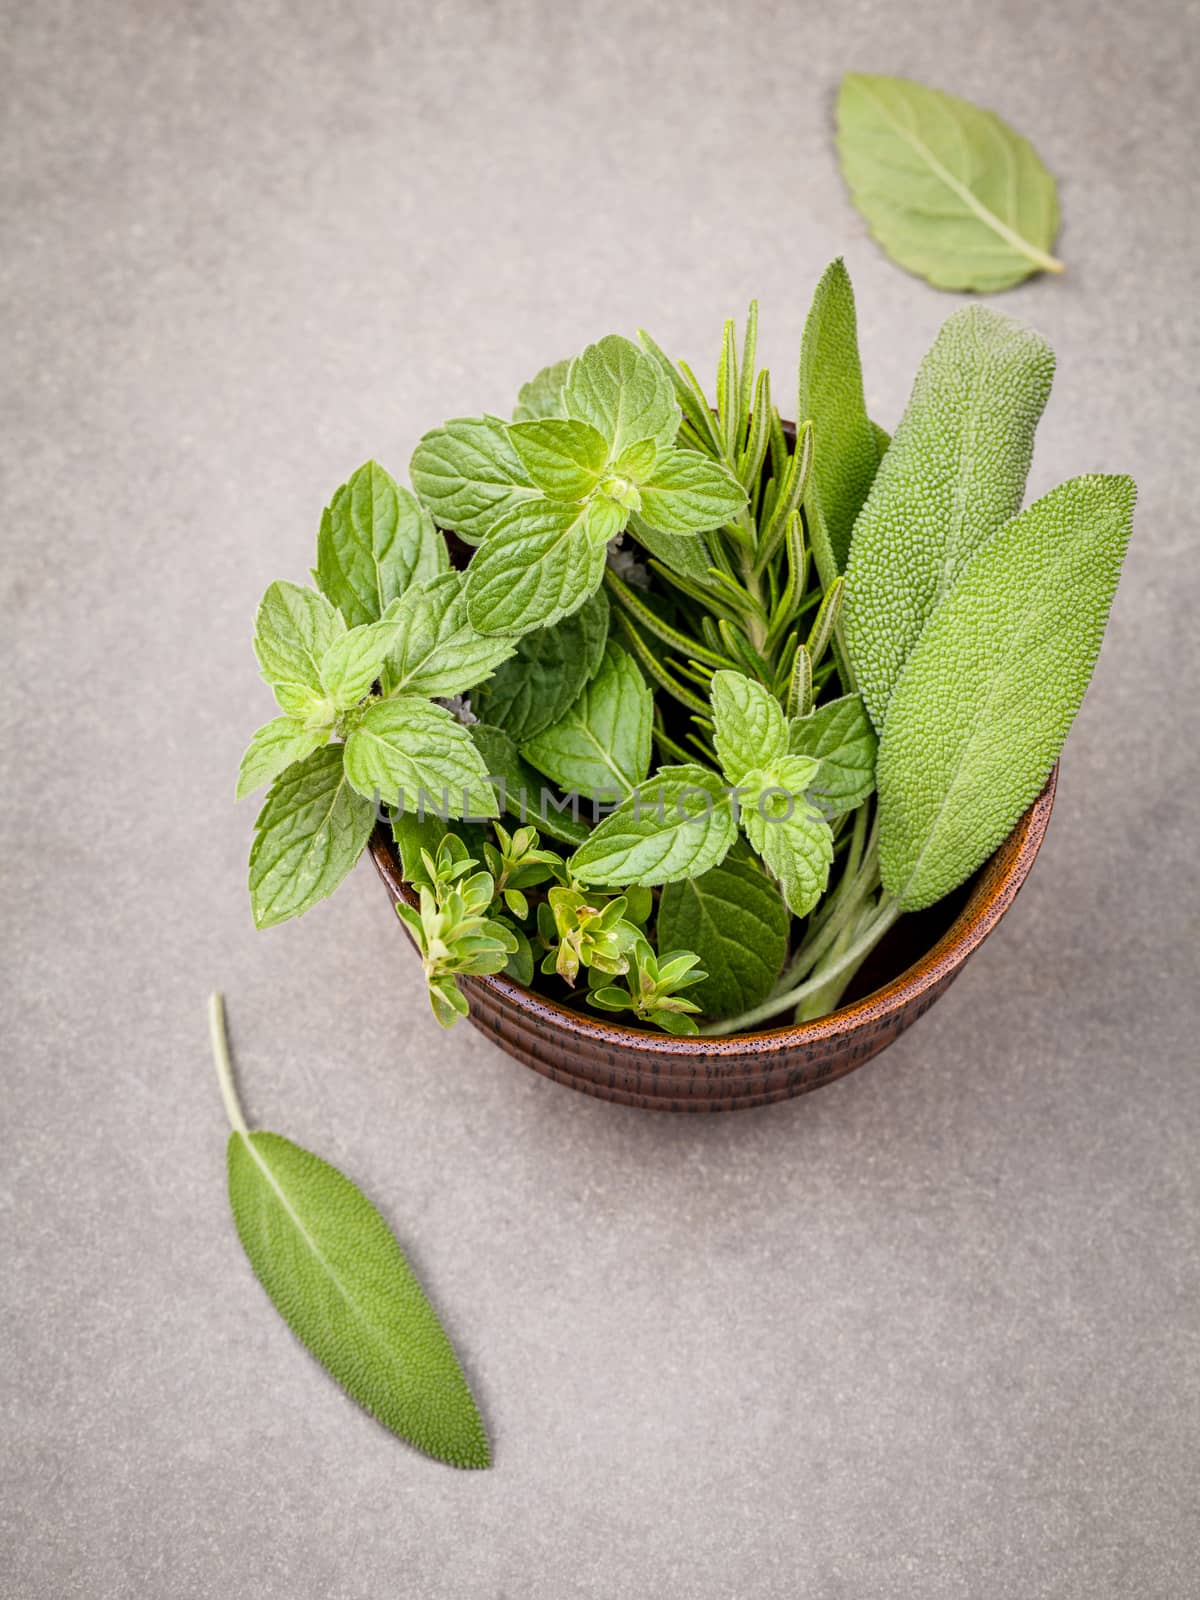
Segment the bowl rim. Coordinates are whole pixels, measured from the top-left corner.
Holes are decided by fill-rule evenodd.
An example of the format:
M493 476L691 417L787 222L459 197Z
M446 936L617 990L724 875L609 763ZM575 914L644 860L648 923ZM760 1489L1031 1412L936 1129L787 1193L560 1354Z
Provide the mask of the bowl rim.
M911 966L879 989L815 1021L728 1035L678 1037L591 1018L500 975L463 979L465 990L483 989L500 1005L553 1029L563 1040L627 1050L668 1059L732 1056L775 1056L826 1040L851 1036L862 1027L904 1010L931 990L940 989L993 930L1008 909L1025 880L1041 847L1054 803L1058 773L1056 761L1042 789L1010 833L979 870L969 899L937 942ZM398 856L388 826L377 823L368 846L379 876L396 899L410 899L411 891L402 879Z

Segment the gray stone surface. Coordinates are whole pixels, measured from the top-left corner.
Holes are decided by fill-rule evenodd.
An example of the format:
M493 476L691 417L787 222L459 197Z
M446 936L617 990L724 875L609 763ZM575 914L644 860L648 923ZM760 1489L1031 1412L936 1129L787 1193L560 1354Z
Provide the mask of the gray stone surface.
M712 6L10 3L3 25L3 465L5 985L0 1593L8 1597L515 1600L771 1597L1177 1597L1196 1594L1198 1458L1196 722L1195 309L1198 12L1191 2ZM421 429L453 413L505 406L530 372L602 332L644 325L710 371L722 317L761 296L765 350L785 394L810 289L829 257L845 253L858 290L870 404L894 423L920 354L955 303L885 262L847 202L829 145L831 94L845 68L906 71L995 106L1033 139L1063 181L1065 279L1034 281L997 302L1048 333L1060 360L1030 488L1091 468L1132 470L1142 487L1135 539L1101 666L1071 742L1048 846L1016 910L948 997L880 1061L839 1085L788 1106L709 1120L660 1118L591 1102L519 1068L470 1030L437 1031L391 913L369 869L303 922L256 936L244 900L244 861L254 806L232 807L232 775L246 736L271 713L248 648L255 600L273 576L303 578L326 495L372 453L401 473ZM203 1001L224 986L249 1111L346 1167L392 1218L462 1349L496 1443L492 1473L462 1476L412 1454L354 1408L290 1338L241 1258L223 1195L224 1124L208 1060Z

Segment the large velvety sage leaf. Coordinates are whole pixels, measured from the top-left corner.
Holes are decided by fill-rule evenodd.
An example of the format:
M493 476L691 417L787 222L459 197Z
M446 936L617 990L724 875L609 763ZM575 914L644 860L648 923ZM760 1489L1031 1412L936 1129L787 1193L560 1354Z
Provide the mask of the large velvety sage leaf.
M506 811L523 823L532 824L539 832L561 843L576 847L588 839L590 828L580 819L578 800L568 800L550 789L541 775L523 757L506 730L478 721L467 730L482 758Z
M331 730L330 724L311 728L295 718L280 717L256 730L242 759L237 780L235 799L239 800L271 781L288 768L328 742Z
M567 415L593 425L608 441L613 459L619 457L628 446L648 438L665 447L672 444L679 429L680 413L671 383L657 361L627 339L613 334L586 348L571 364L562 393Z
M360 467L336 493L322 517L318 540L317 577L323 592L337 606L350 627L378 621L392 600L404 593L409 584L431 579L449 566L446 547L429 514L409 491L401 487L373 460Z
M856 311L852 287L843 262L839 258L829 266L818 285L805 325L799 369L797 423L812 421L815 440L809 492L818 498L836 571L844 572L854 523L869 491L879 460L875 434L866 410L857 337Z
M820 768L810 788L810 795L827 816L835 816L855 808L868 798L874 789L877 738L860 696L851 693L829 702L789 724L789 747L792 753L819 759Z
M507 427L498 417L457 418L426 434L419 442L410 463L410 476L415 489L440 526L457 532L469 542L478 543L502 517L523 501L540 498L541 492L534 485L508 437Z
M318 717L329 704L321 679L321 663L329 646L347 629L344 620L328 599L311 589L278 580L267 588L256 615L254 646L263 678L269 683L282 710L307 721Z
M420 696L407 694L371 704L345 743L345 775L360 795L413 809L422 804L448 817L490 817L498 815L495 792L487 782L486 768L467 731L449 711Z
M472 688L488 678L493 670L513 654L513 640L480 634L469 620L466 573L446 572L425 585L411 587L389 614L389 622L396 627L398 635L384 665L382 679L385 694L404 692L440 697L456 695Z
M1045 782L1083 698L1098 652L1131 528L1135 489L1128 477L1090 475L1071 480L1038 501L981 548L928 622L893 696L878 756L881 867L884 886L907 911L929 906L963 882L1002 841Z
M609 640L600 669L561 720L522 744L522 755L566 791L613 802L623 798L645 779L650 767L653 696L634 659L615 642Z
M560 720L600 667L609 628L609 605L604 589L598 589L575 614L546 629L534 631L517 640L515 654L497 667L491 678L472 693L472 703L484 720L505 730L518 744L537 735L545 728Z
M896 262L940 288L988 292L1010 287L1039 270L1062 272L1062 264L1050 254L1059 227L1055 181L1029 143L996 115L955 97L904 79L849 73L844 79L837 106L838 147L847 183L874 236Z
M708 977L689 994L712 1019L736 1014L760 1003L771 991L787 955L790 916L775 885L770 882L744 843L737 843L721 863L697 878L667 885L662 891L657 922L657 943L660 950L685 949L696 952Z
M520 389L513 413L513 422L533 420L546 417L563 417L567 415L562 392L572 360L567 358L544 368Z
M608 462L609 448L606 439L590 424L573 419L549 418L518 423L509 426L509 438L533 482L549 498L564 502L583 500L594 490Z
M739 784L746 773L757 768L769 768L788 754L788 731L783 711L775 697L761 685L734 670L720 670L712 676L710 692L713 715L715 749L724 774L731 784Z
M375 813L370 800L355 792L345 777L342 744L324 746L302 761L291 766L275 780L255 824L255 836L249 860L249 886L254 920L260 929L302 914L335 890L356 863L372 831Z
M602 821L568 863L580 882L601 886L654 886L700 875L723 860L737 835L728 788L710 769L690 764L664 767Z
M882 461L855 527L847 569L842 620L856 680L876 728L882 730L890 697L908 655L932 610L979 546L1019 510L1032 452L1034 432L1050 391L1055 358L1043 338L1008 318L976 305L951 315L919 369L909 404Z
M472 624L482 633L516 636L552 624L577 610L602 582L605 560L605 538L594 536L590 528L591 506L558 504L541 499L517 507L497 526L469 564L467 590L469 614Z
M789 907L796 916L806 916L824 894L834 853L832 831L827 820L810 802L805 793L817 772L817 762L804 756L791 756L776 763L770 772L749 773L742 781L741 820L750 843L780 884Z
M649 479L640 485L641 520L668 534L684 535L703 532L717 528L737 515L745 507L746 495L738 481L724 466L693 451L670 449L662 452Z

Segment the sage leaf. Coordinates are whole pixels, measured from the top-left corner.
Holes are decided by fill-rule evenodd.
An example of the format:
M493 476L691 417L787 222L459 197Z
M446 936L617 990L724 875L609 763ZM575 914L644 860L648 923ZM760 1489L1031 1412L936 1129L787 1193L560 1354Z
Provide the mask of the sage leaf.
M248 1130L234 1087L220 995L210 1000L210 1030L219 1083L232 1128L227 1147L228 1194L238 1235L252 1268L275 1307L297 1338L356 1402L391 1431L427 1455L460 1468L487 1468L491 1463L490 1447L480 1415L450 1342L404 1254L380 1213L351 1181L329 1163L276 1133Z
M531 823L541 833L575 848L588 838L590 830L579 818L577 802L565 800L558 804L538 772L522 757L516 744L505 730L479 721L467 730L483 759L490 778L503 781L496 785L506 811L523 823Z
M829 266L818 285L805 325L799 367L797 424L812 421L815 438L809 493L819 499L836 572L845 570L854 522L865 501L879 461L875 435L866 410L857 337L856 311L852 285L841 258Z
M710 689L714 728L714 746L723 772L731 784L739 784L746 773L758 768L770 767L788 755L788 731L782 708L770 692L743 674L730 670L720 670L713 675Z
M457 418L422 436L410 461L410 477L417 494L430 511L438 525L456 532L469 543L479 543L494 525L522 501L541 498L508 437L507 425L496 417Z
M521 746L524 757L564 789L592 799L621 800L648 776L652 752L653 696L634 659L614 641L609 641L599 671L561 719Z
M745 844L738 841L720 864L692 879L668 884L661 893L657 926L658 948L694 950L708 976L691 994L707 1015L714 1018L733 1015L760 1003L771 991L787 956L790 916L779 894Z
M745 507L746 495L739 482L727 468L691 450L669 449L661 454L650 478L640 485L641 517L646 523L669 534L683 535L715 529L738 514Z
M267 587L256 616L254 647L263 678L269 683L282 710L305 721L320 717L326 710L333 713L322 683L320 667L328 647L347 629L344 621L330 601L317 591L279 580Z
M319 534L316 575L322 592L336 605L351 628L377 621L409 584L433 578L449 565L446 547L429 514L409 491L401 487L373 460L360 467L336 493L322 516Z
M844 77L837 105L837 143L846 182L874 237L899 265L939 288L988 292L1010 288L1038 270L1060 273L1064 266L1050 253L1060 225L1055 181L1030 144L997 115L954 96L900 78L851 73Z
M577 610L602 583L605 560L605 537L592 535L588 523L589 506L562 505L541 498L515 508L497 527L469 564L467 588L469 618L480 633L516 636L552 624Z
M345 776L361 796L406 809L426 805L443 816L484 818L498 815L496 799L483 762L465 727L445 708L413 693L371 703L345 743Z
M561 719L600 667L609 630L609 602L603 589L598 590L571 616L550 627L529 633L516 641L515 654L497 666L492 676L472 693L472 703L485 721L503 729L519 744L540 734L545 728Z
M611 335L586 348L571 364L562 392L567 415L590 424L606 438L614 460L629 446L647 438L667 447L673 443L679 427L680 413L671 382L655 359L621 336Z
M469 620L466 573L452 571L408 590L389 615L389 622L397 629L397 638L382 667L382 685L386 696L403 692L439 697L453 696L475 688L514 653L514 641L480 633Z
M583 500L594 490L608 462L609 448L605 437L589 424L572 419L549 418L519 423L509 426L509 438L533 482L549 498L565 502Z
M707 768L689 764L662 768L595 828L586 843L569 859L571 872L584 884L651 887L702 874L722 861L737 836L729 793L719 777Z
M979 546L1019 511L1032 452L1034 432L1050 391L1055 358L1043 338L1010 319L984 307L968 306L946 320L917 375L909 404L881 464L855 528L846 573L843 625L855 678L876 728L882 730L891 694L907 657L932 610Z
M805 756L792 756L775 763L771 771L746 774L740 785L741 821L750 843L780 884L789 909L798 917L807 916L825 891L834 852L832 831L827 820L804 794L817 773L817 762Z
M235 799L239 800L271 781L288 768L328 742L331 730L330 725L310 727L294 718L280 717L256 730L242 759L237 780Z
M927 907L962 883L998 846L1042 788L1078 709L1095 663L1130 531L1136 488L1129 477L1088 475L1068 481L1032 505L979 550L925 627L893 697L878 754L881 871L884 885L906 911Z
M874 790L877 738L860 696L852 693L826 703L789 724L789 748L792 753L812 757L820 762L819 770L810 787L809 795L827 816L833 817L854 809L865 801Z
M354 791L346 779L343 763L344 746L329 743L276 777L256 822L249 862L249 888L254 921L261 930L302 914L336 889L358 860L375 824L372 802Z
M572 360L567 358L544 368L520 389L512 420L518 422L547 417L562 417L567 415L562 396L562 391Z

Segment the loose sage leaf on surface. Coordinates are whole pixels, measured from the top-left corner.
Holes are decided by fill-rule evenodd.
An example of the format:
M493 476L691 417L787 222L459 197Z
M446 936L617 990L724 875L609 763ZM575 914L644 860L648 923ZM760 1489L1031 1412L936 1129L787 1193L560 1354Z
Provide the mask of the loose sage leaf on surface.
M825 891L834 852L832 831L827 821L805 795L817 773L819 763L806 756L788 756L774 763L770 771L750 772L741 781L741 821L750 843L779 882L790 910L797 916L807 916Z
M631 445L648 438L665 447L673 443L679 427L680 413L671 383L657 361L627 339L612 334L589 346L571 362L563 390L563 400L568 416L590 423L609 443L613 458L618 457Z
M256 730L242 759L237 781L235 799L240 800L272 780L288 768L328 742L331 730L329 725L309 727L294 718L280 717Z
M907 408L881 464L854 530L846 576L843 617L846 641L857 683L876 728L882 730L890 698L905 661L932 610L979 546L1018 511L1024 491L1036 426L1048 397L1054 369L1053 354L1043 338L1003 315L979 306L969 306L948 318L920 367Z
M517 636L554 623L577 610L602 582L605 560L605 539L589 531L589 506L561 505L542 499L516 507L493 531L496 536L488 539L472 559L466 578L470 621L481 633Z
M488 773L467 731L448 710L420 696L405 694L370 705L345 744L345 767L347 779L362 796L404 806L414 808L423 802L450 817L491 817L498 814L494 790L486 783Z
M820 763L819 771L810 788L810 795L827 816L839 815L862 804L874 790L877 738L860 696L851 693L818 707L807 716L793 721L789 728L789 747L792 753L817 758Z
M523 823L530 823L541 833L574 848L588 839L590 828L578 818L569 802L564 801L560 809L541 775L522 757L516 744L505 730L479 721L467 730L483 759L490 778L503 780L502 797L506 811Z
M256 926L263 929L302 914L334 891L357 862L374 826L374 810L371 802L353 789L345 777L342 744L325 745L275 779L256 822L249 864L250 897Z
M603 820L568 863L578 880L591 885L638 885L650 887L702 874L723 860L737 835L727 785L709 769L690 764L661 768L614 812Z
M857 337L856 310L852 287L843 262L839 258L827 269L818 286L805 325L799 369L797 422L812 421L815 435L810 492L819 499L836 572L844 572L854 523L867 496L880 459L874 432L866 410Z
M317 577L324 594L337 606L350 627L371 623L381 618L390 603L413 583L433 578L449 565L445 542L438 533L431 516L408 490L401 487L373 460L360 468L337 490L322 517L318 540Z
M282 710L309 721L328 705L319 669L328 647L347 629L344 620L328 599L314 590L278 580L268 587L259 606L253 644L263 677L269 683Z
M609 603L603 588L597 590L574 615L550 627L529 633L516 641L515 654L498 666L491 677L472 693L472 703L484 720L507 731L518 744L539 734L543 729L560 720L597 671L602 660L609 627Z
M228 1192L237 1232L255 1274L292 1332L356 1402L389 1429L427 1455L461 1468L485 1468L491 1464L490 1445L479 1413L452 1346L401 1249L380 1213L347 1177L319 1157L277 1134L248 1130L233 1084L220 995L209 1001L212 1044L222 1095L232 1127L227 1148Z
M734 1015L764 1000L773 987L787 954L790 918L780 896L744 843L737 843L721 863L695 878L666 885L662 892L657 923L657 942L660 950L687 949L697 954L708 976L690 995L713 1018Z
M669 534L683 535L715 529L735 516L744 508L746 497L741 485L728 469L694 451L673 449L665 451L654 467L652 476L640 485L642 521Z
M549 417L563 417L567 415L562 396L562 392L572 360L567 358L544 368L520 389L512 421L517 422Z
M468 617L467 574L452 570L411 589L395 605L387 619L397 630L397 639L382 667L382 685L386 695L404 692L445 698L468 691L487 679L494 669L513 654L514 640L479 633Z
M522 755L566 791L616 803L647 777L652 753L653 695L634 659L614 641L609 641L599 671L560 720L522 745Z
M837 109L837 142L844 175L853 199L878 242L898 264L940 288L989 292L1011 287L1038 270L1062 272L1062 264L1051 255L1059 224L1055 181L1030 144L997 115L954 96L900 78L848 73L842 83Z
M896 689L879 749L880 860L884 885L906 911L929 906L963 882L997 847L1039 792L1062 746L1092 674L1131 528L1135 486L1129 477L1088 475L1064 483L1030 507L980 549L930 619Z
M582 500L594 490L608 462L609 448L606 438L589 424L574 419L547 418L513 424L508 428L509 438L532 481L549 498L565 502Z
M731 784L738 784L746 773L757 768L769 768L788 754L788 730L782 709L773 695L761 685L740 673L722 669L713 675L711 689L715 749L722 769Z
M456 418L429 432L419 441L410 463L410 478L419 496L440 526L458 532L467 542L478 543L501 518L523 501L542 498L508 437L507 426L498 417Z

